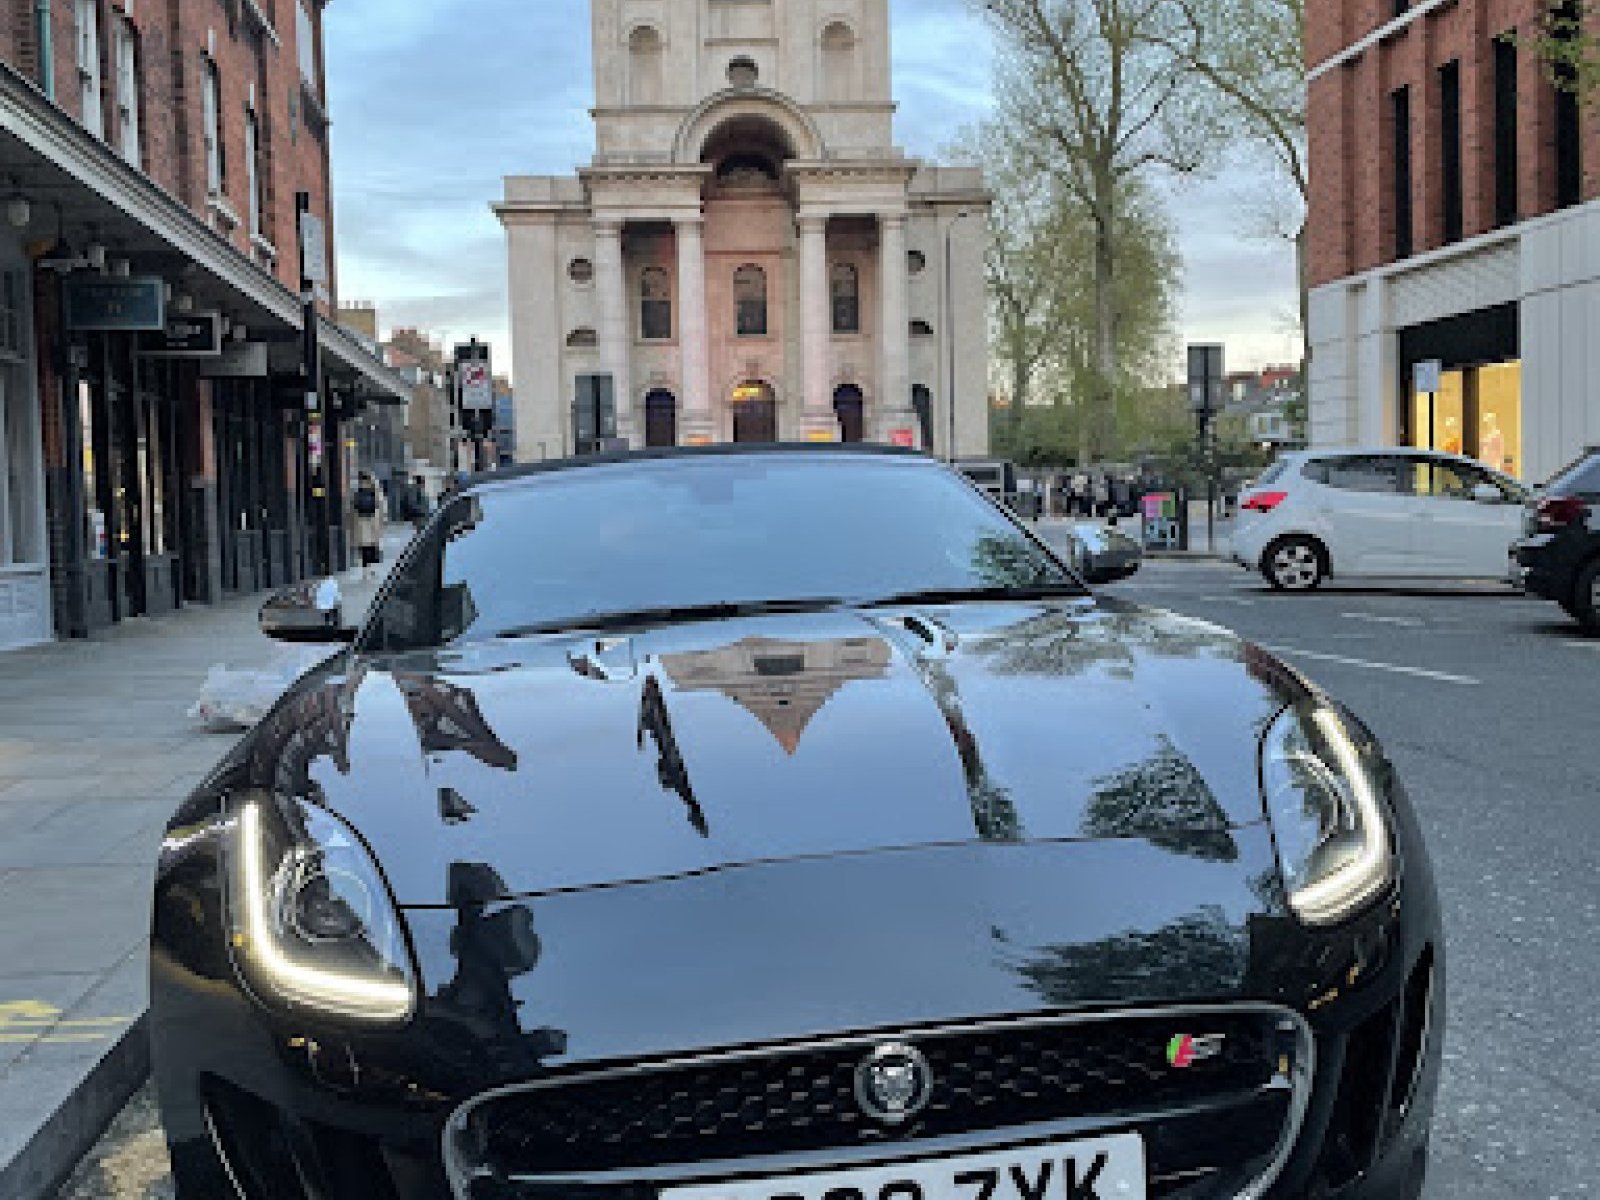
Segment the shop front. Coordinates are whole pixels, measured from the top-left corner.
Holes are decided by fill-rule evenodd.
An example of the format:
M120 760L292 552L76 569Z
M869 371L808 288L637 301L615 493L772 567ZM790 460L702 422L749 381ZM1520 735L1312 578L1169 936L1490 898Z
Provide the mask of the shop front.
M32 301L29 270L20 246L11 238L0 238L0 651L50 639L52 631L42 442L33 363Z
M1471 457L1514 477L1522 479L1525 467L1523 392L1519 305L1509 304L1402 330L1399 335L1403 393L1410 399L1402 408L1401 444ZM1429 363L1438 366L1436 390L1419 390L1417 367L1424 366L1421 383L1435 383Z

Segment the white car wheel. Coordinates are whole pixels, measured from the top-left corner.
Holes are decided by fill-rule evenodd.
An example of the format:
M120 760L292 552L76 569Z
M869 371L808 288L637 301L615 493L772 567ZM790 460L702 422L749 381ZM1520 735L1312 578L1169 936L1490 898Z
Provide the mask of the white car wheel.
M1287 591L1312 591L1320 585L1326 572L1322 555L1318 547L1308 539L1290 538L1276 543L1268 550L1263 573L1274 588Z

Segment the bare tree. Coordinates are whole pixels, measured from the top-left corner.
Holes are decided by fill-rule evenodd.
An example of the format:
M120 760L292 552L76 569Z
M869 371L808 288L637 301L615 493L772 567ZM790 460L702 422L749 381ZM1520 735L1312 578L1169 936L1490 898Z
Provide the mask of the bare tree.
M1222 133L1263 148L1271 157L1292 193L1285 231L1296 247L1302 339L1307 336L1309 297L1306 245L1306 217L1309 186L1306 145L1307 93L1305 78L1305 0L1176 0L1184 19L1170 44L1220 104L1219 112L1228 118Z
M1001 118L1033 138L1034 168L1044 171L1082 204L1092 223L1094 330L1089 396L1080 435L1080 462L1114 440L1115 398L1120 377L1117 298L1119 204L1128 183L1161 166L1185 173L1197 168L1207 139L1202 131L1209 117L1197 100L1192 62L1175 48L1187 25L1179 0L988 0L983 5L999 31L1008 68L999 89Z

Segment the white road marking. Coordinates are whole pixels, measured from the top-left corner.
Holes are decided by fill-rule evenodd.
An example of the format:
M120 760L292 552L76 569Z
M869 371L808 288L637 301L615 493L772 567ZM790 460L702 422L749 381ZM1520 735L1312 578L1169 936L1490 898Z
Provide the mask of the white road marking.
M1424 627L1425 622L1420 619L1361 613L1346 612L1341 615L1346 619L1370 623L1415 628Z
M1594 651L1600 651L1600 641L1580 641L1570 640L1565 643L1568 647L1586 649Z
M1480 686L1482 681L1474 678L1429 670L1329 654L1287 646L1263 644L1263 648L1273 653L1406 676L1462 686Z

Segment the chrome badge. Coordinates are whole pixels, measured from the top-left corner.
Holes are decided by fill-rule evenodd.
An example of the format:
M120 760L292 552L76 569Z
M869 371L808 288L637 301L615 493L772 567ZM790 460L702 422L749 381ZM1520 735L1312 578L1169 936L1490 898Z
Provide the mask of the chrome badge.
M855 1077L855 1092L859 1105L868 1116L884 1124L897 1125L913 1118L925 1108L931 1097L934 1073L924 1055L910 1044L888 1043L878 1047L857 1066Z

